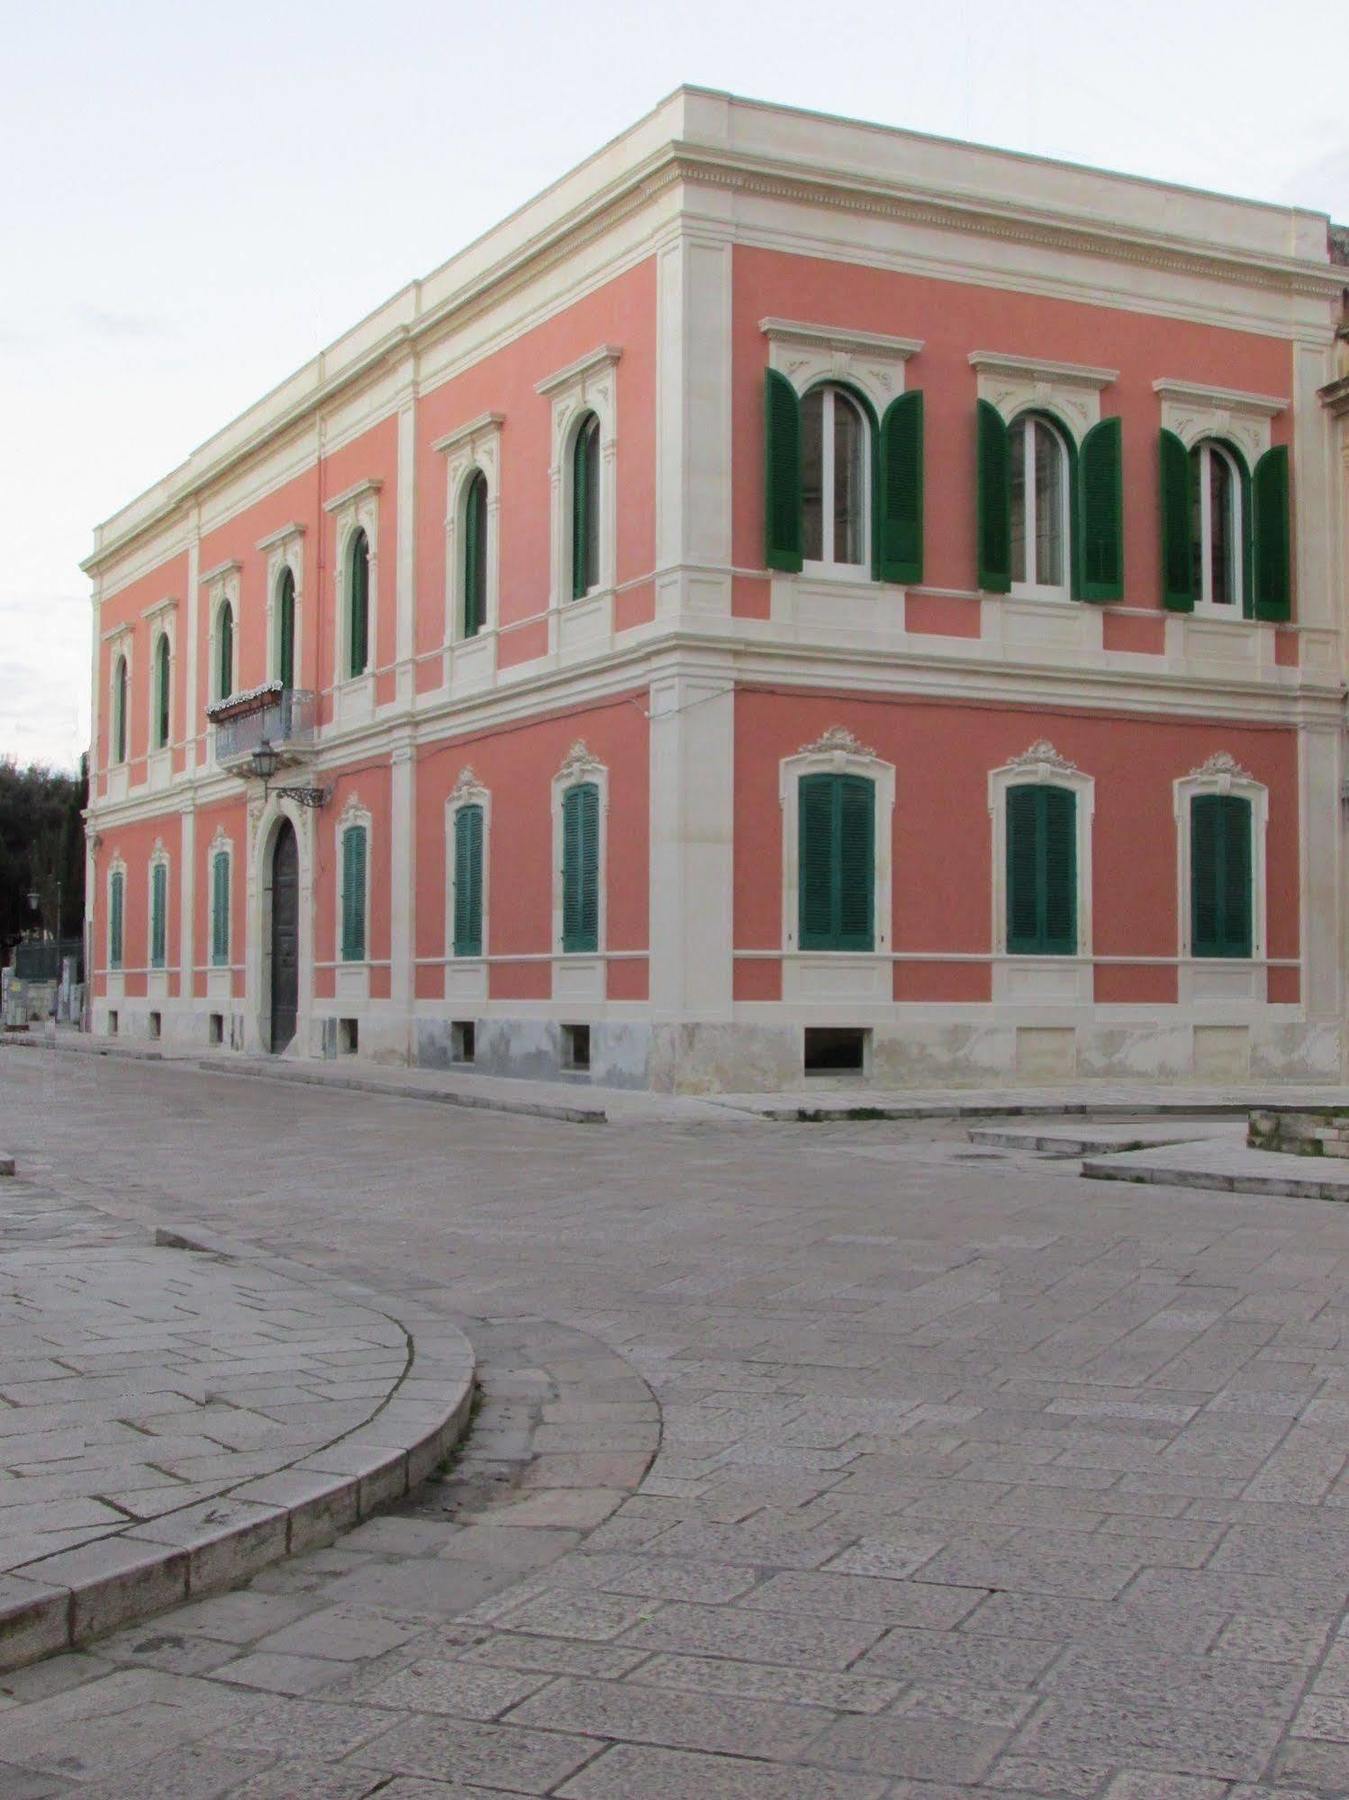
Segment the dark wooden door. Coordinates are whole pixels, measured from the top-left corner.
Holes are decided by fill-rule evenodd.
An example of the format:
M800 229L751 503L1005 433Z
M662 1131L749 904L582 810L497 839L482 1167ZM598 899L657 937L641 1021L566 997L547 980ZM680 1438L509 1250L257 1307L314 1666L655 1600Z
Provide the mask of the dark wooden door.
M299 908L298 851L294 829L288 821L283 821L277 833L272 853L271 884L271 1051L281 1053L294 1037L297 1023Z

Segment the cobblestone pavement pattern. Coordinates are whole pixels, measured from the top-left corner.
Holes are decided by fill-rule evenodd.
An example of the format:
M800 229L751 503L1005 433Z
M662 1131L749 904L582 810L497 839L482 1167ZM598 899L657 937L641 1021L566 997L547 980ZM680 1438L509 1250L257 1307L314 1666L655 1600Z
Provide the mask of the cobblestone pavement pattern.
M487 1401L460 1465L397 1512L229 1593L6 1678L0 1696L0 1797L448 1800L505 1792L591 1800L1004 1800L1032 1795L1131 1800L1300 1800L1349 1792L1349 1215L1328 1203L1083 1182L1066 1162L972 1145L955 1126L721 1124L580 1127L264 1084L29 1053L0 1055L0 1134L43 1179L143 1224L198 1222L442 1310L465 1325L479 1350Z
M381 1408L408 1365L410 1344L400 1323L269 1269L153 1245L141 1229L23 1182L5 1183L0 1220L0 1574L37 1568L55 1578L65 1563L42 1560L149 1524L281 1468L355 1430Z

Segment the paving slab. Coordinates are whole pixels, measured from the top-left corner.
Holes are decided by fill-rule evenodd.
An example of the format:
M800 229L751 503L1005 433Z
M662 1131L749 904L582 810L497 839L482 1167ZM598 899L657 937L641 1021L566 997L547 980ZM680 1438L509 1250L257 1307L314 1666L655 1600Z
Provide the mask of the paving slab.
M1090 1155L1082 1162L1082 1174L1090 1179L1294 1198L1349 1201L1349 1159L1303 1156L1247 1148L1242 1132L1185 1143L1106 1156Z
M1140 1119L1115 1123L1093 1119L1069 1126L1046 1123L1036 1126L971 1126L967 1133L972 1144L1067 1157L1117 1154L1195 1142L1244 1142L1246 1125L1211 1115L1207 1118L1180 1116L1152 1124Z

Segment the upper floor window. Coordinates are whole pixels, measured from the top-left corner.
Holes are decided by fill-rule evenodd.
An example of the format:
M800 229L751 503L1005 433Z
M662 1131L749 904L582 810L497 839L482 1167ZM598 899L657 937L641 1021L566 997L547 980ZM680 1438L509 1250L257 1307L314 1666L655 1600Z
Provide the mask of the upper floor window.
M116 662L113 682L112 761L117 764L125 763L127 755L128 666L125 655L120 655Z
M232 604L226 600L219 609L217 627L217 700L227 700L234 691L235 684L234 661L234 616Z
M365 674L369 663L369 603L370 557L369 541L364 528L357 528L350 540L347 555L346 588L347 612L347 674L351 679Z
M818 773L800 779L798 813L799 947L804 950L872 951L875 946L875 782L861 775Z
M1248 798L1228 793L1206 793L1193 796L1190 803L1190 866L1191 952L1194 957L1250 958L1253 952L1253 858L1252 803Z
M296 586L292 569L287 564L282 570L278 581L276 605L276 663L277 677L285 688L295 686Z
M154 704L155 708L154 735L155 748L162 749L168 745L170 734L171 656L168 634L161 632L156 642L155 663Z
M1006 948L1010 955L1075 955L1078 949L1077 885L1078 796L1071 788L1046 784L1022 784L1009 787L1006 797Z
M124 902L125 874L120 868L111 872L109 879L108 944L108 963L110 969L119 970L123 967L124 942Z
M168 864L163 860L156 860L151 864L150 927L150 967L155 970L166 968L167 959Z
M454 816L453 871L453 954L457 957L480 957L483 952L484 808L479 803L460 805Z
M562 951L592 953L599 949L599 857L600 791L596 782L582 782L567 789L562 799Z
M367 897L368 834L365 825L349 825L343 830L341 840L341 929L340 958L346 962L363 962L367 955Z
M1040 415L1023 414L1014 421L1008 433L1009 460L1008 464L1012 584L1027 592L1066 592L1069 581L1070 478L1068 449L1058 429Z
M801 407L802 448L801 471L803 561L826 568L845 567L863 574L869 561L870 429L859 405L844 389L825 385L807 393Z
M590 412L583 417L575 435L572 452L572 598L582 598L599 584L601 518L600 495L600 422L596 413Z
M475 637L486 623L487 609L488 484L484 472L477 470L467 484L464 501L463 575L463 611L462 634L465 639Z
M217 850L212 857L211 906L211 962L214 967L227 967L230 960L230 856L229 850Z
M1245 506L1243 473L1233 453L1214 440L1203 440L1190 451L1190 537L1193 595L1197 604L1246 611L1244 575Z

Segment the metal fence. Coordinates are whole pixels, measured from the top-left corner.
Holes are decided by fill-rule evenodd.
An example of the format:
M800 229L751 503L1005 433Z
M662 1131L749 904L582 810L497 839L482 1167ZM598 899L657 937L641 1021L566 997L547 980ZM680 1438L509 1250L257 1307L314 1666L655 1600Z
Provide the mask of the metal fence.
M315 720L315 693L309 690L283 689L255 709L218 722L214 727L215 756L218 763L228 763L247 757L265 741L277 750L284 750L287 745L308 744L313 741Z

